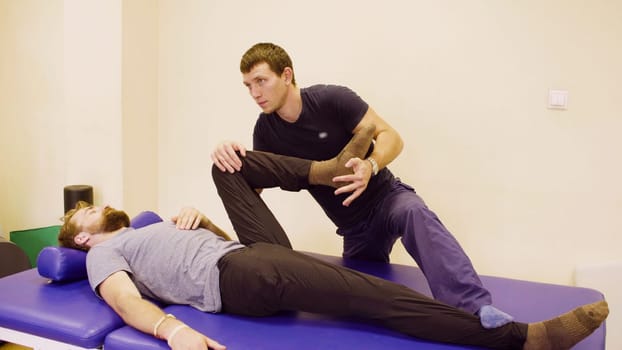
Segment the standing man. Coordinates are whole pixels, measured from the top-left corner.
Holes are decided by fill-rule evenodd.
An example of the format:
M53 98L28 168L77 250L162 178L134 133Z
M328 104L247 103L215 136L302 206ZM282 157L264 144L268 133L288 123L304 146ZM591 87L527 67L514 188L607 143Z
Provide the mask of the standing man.
M492 306L492 296L483 286L470 260L454 237L410 186L397 179L386 166L398 156L404 144L399 134L353 91L346 87L331 85L316 85L300 89L296 84L292 61L284 49L272 43L257 43L242 56L240 67L244 84L262 112L255 123L252 149L313 160L326 160L336 156L354 135L365 129L374 128L373 141L365 157L355 157L346 163L350 173L333 178L334 186L317 185L307 189L338 228L337 233L343 237L343 258L349 258L388 262L392 248L398 237L425 274L433 294L436 299L479 316L483 327L496 328L511 322L513 317ZM211 156L215 166L221 171L233 173L241 170L242 162L238 155L245 156L247 150L241 143L225 142L219 145Z

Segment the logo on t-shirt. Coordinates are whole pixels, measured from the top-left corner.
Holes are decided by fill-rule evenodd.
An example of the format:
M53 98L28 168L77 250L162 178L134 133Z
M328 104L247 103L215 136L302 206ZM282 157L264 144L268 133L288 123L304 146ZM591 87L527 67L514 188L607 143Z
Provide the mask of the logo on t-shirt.
M318 135L319 139L324 139L328 137L328 132L324 131L320 131Z

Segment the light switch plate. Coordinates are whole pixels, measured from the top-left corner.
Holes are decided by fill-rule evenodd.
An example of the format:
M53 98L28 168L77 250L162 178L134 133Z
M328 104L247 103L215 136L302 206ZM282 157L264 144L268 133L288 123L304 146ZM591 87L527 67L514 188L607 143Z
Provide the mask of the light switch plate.
M549 92L548 107L552 109L567 109L568 99L568 91L566 90L549 90Z

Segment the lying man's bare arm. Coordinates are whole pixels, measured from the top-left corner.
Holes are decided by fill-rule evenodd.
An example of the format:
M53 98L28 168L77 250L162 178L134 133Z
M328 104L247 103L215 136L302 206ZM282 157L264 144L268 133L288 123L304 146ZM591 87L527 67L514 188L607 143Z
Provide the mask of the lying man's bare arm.
M111 275L99 285L98 289L101 296L127 324L143 332L161 339L166 339L171 349L208 349L225 350L224 346L189 327L171 315L167 315L158 307L152 303L142 298L136 287L126 271L120 271Z

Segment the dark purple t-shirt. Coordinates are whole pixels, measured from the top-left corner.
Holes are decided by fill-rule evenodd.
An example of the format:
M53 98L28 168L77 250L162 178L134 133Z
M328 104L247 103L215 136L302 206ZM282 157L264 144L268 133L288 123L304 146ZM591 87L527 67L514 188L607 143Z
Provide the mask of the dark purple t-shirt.
M275 113L266 114L261 113L255 125L253 136L253 146L256 150L314 160L325 160L336 156L351 139L353 130L363 117L370 106L355 93L346 87L331 85L316 85L301 89L302 111L297 121L292 123L283 120ZM365 192L347 208L340 204L351 194L334 195L334 188L326 186L313 186L308 190L332 221L340 228L346 228L367 218L371 210L381 199L383 194L387 193L389 184L393 179L393 174L385 167L376 176L372 177Z

